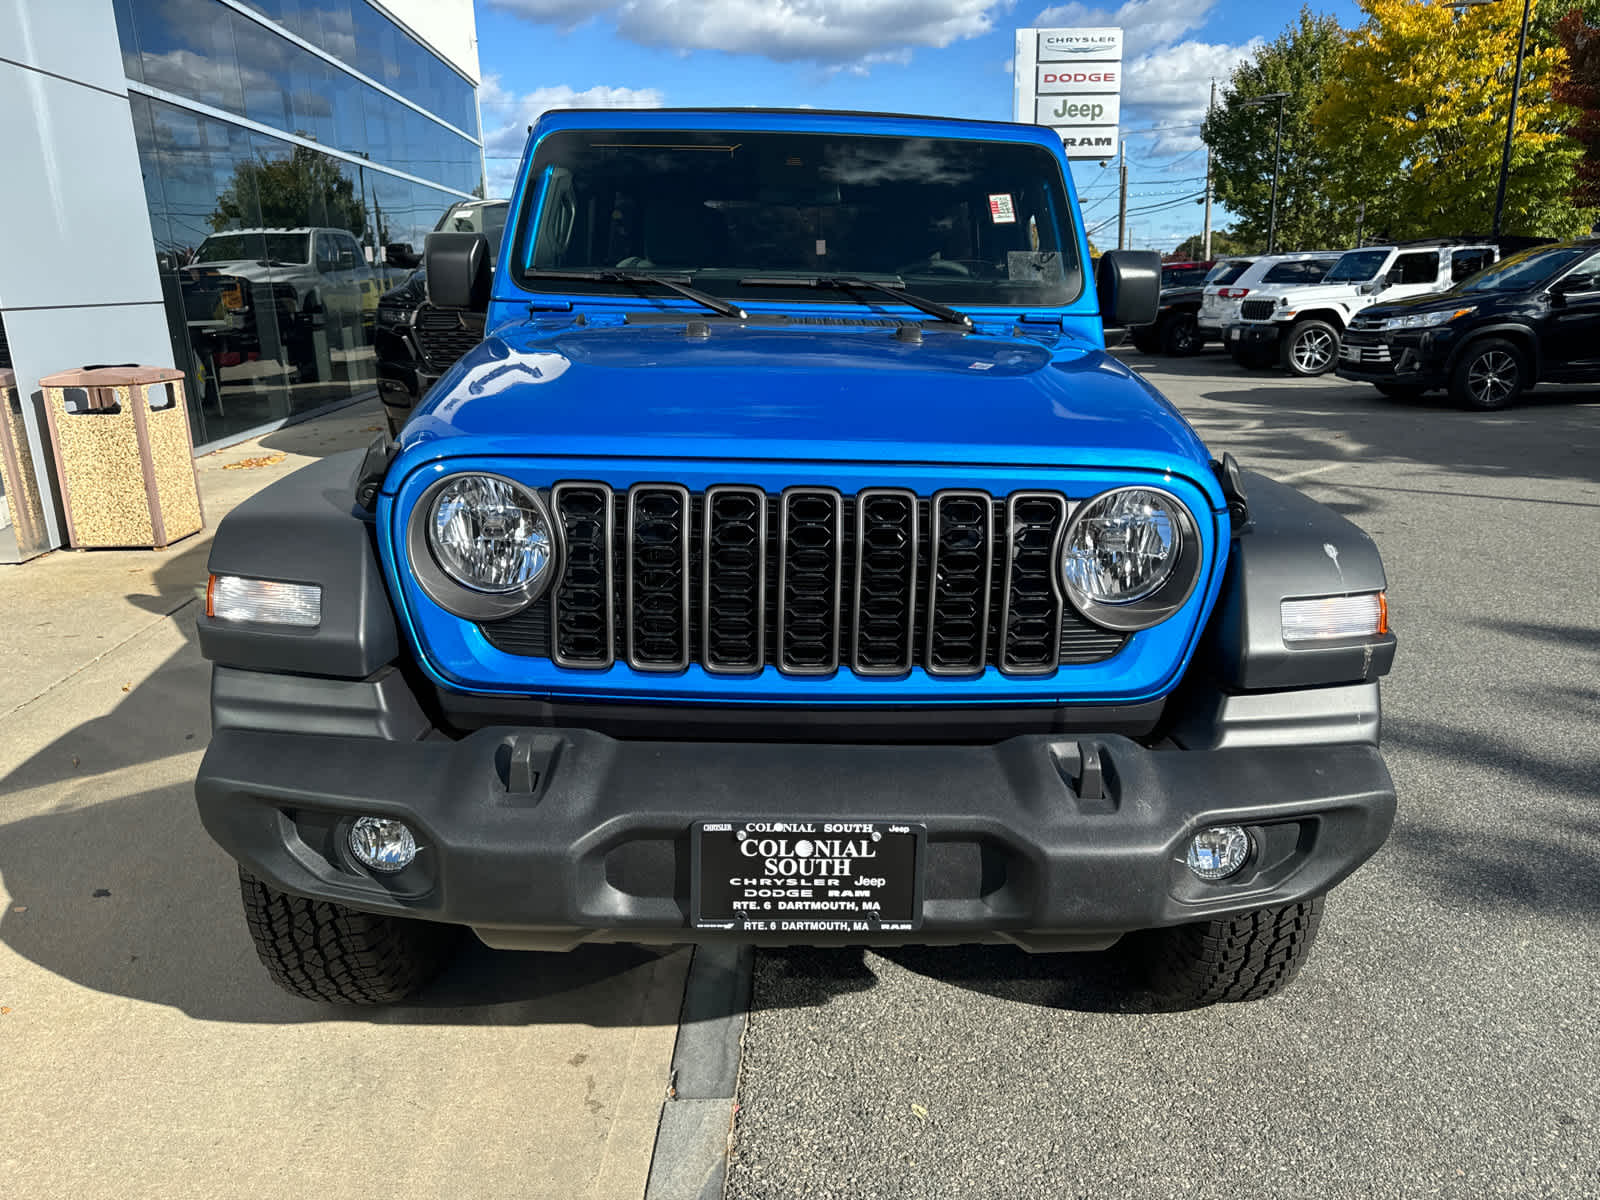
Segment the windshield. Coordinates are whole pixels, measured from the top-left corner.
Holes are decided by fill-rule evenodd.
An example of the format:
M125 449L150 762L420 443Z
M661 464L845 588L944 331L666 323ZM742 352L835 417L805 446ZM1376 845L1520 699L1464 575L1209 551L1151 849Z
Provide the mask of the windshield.
M1082 276L1059 161L1043 147L1008 142L807 133L577 131L552 134L540 141L519 225L513 274L524 287L632 295L634 288L608 281L539 281L536 272L606 270L668 273L714 295L794 300L794 288L739 286L740 278L785 274L898 278L913 293L951 303L1057 305L1077 298Z
M210 235L202 243L193 261L202 263L250 260L261 260L299 264L309 262L309 235L305 233L239 233Z
M1383 266L1388 259L1390 251L1385 249L1351 251L1343 255L1325 277L1325 282L1365 282L1371 280Z
M1205 281L1211 285L1226 286L1236 281L1252 264L1253 260L1237 260L1219 264L1213 268Z
M435 232L441 231L469 233L483 233L490 244L491 259L497 258L509 214L509 201L487 203L479 202L462 202L452 206L441 218L435 228Z
M1518 290L1537 286L1572 265L1585 255L1593 251L1594 247L1548 246L1527 250L1501 260L1459 284L1453 291L1458 293L1503 290Z

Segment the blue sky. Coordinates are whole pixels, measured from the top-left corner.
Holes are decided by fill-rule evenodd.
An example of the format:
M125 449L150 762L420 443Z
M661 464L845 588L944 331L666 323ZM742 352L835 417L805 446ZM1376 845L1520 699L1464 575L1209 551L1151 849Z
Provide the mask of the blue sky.
M1202 208L1186 198L1202 190L1205 157L1198 135L1213 75L1221 81L1260 39L1272 37L1297 14L1299 5L1198 0L1128 0L1120 4L1045 4L1008 0L476 0L480 58L485 79L480 98L492 194L506 194L530 121L547 108L569 106L800 106L906 112L1010 120L1014 31L1019 27L1119 25L1126 31L1122 129L1128 140L1130 226L1136 246L1167 250L1202 227ZM1073 165L1090 229L1109 218L1111 223L1093 235L1100 247L1115 243L1115 170L1090 162ZM1313 6L1350 25L1360 19L1353 0L1329 0Z

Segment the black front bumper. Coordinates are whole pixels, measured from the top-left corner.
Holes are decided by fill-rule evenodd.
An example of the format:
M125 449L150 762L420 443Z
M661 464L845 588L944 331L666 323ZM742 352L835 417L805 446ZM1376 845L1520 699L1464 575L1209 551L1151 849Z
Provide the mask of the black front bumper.
M1449 343L1433 334L1406 332L1388 335L1362 330L1353 330L1346 334L1336 372L1338 376L1357 382L1384 383L1429 389L1446 388L1449 381Z
M583 729L483 729L463 739L408 742L223 728L215 734L196 781L201 818L211 835L249 870L281 890L363 909L473 926L490 945L561 950L586 940L913 943L1009 941L1037 951L1105 946L1126 932L1298 900L1325 892L1373 854L1387 837L1396 807L1393 785L1376 747L1362 744L1155 752L1119 735L1024 735L991 745L898 746L788 743L624 741ZM690 826L699 820L897 820L927 828L922 927L910 933L759 935L690 928ZM415 828L422 850L412 867L384 879L362 872L343 849L348 822L363 813L397 816ZM1187 839L1199 828L1225 822L1250 828L1258 851L1236 879L1202 884L1183 863ZM1099 784L1082 763L1091 749L1100 759Z

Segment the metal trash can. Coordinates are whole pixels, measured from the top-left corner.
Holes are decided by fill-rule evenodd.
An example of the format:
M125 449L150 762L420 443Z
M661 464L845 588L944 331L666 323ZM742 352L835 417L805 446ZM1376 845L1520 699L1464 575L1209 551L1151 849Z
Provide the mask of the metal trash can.
M70 540L74 548L139 547L162 548L205 527L184 397L184 374L174 369L126 366L81 368L57 373L40 379Z
M49 550L49 540L36 476L14 372L0 368L0 488L4 493L7 522L0 530L0 562L17 563Z

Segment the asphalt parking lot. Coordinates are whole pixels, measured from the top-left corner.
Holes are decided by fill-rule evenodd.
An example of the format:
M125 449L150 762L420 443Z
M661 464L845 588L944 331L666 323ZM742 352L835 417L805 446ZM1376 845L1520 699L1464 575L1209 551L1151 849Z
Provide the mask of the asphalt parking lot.
M759 954L727 1192L730 1200L795 1198L1600 1196L1600 1103L1594 1081L1600 1032L1600 599L1600 393L1553 389L1504 414L1470 415L1434 401L1402 405L1333 378L1304 381L1241 371L1215 352L1184 361L1128 355L1194 422L1215 452L1231 449L1245 466L1297 484L1370 531L1384 552L1401 652L1384 692L1386 753L1401 797L1396 829L1383 852L1332 894L1315 955L1294 986L1275 1000L1179 1014L1151 1013L1115 952L1050 961L1000 949Z

